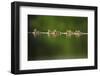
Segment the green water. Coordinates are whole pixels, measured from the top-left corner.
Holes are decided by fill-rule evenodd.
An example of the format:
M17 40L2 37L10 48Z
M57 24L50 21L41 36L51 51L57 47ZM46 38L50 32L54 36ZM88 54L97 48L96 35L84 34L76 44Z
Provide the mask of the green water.
M79 37L74 36L68 37L61 35L63 36L53 37L49 37L46 35L42 35L38 37L34 37L33 35L28 33L28 60L43 60L60 59L74 59L85 58L89 57L86 55L88 55L87 44L88 40L87 42L88 35L84 35ZM73 30L71 31L80 30L82 32L88 33L87 32L87 27L88 21L87 17L73 17L65 16L67 17L61 16L45 16L33 15L29 15L28 18L28 32L33 32L33 31L35 28L40 31L45 31L46 33L48 29L53 30L55 29L59 31L65 32L67 30Z

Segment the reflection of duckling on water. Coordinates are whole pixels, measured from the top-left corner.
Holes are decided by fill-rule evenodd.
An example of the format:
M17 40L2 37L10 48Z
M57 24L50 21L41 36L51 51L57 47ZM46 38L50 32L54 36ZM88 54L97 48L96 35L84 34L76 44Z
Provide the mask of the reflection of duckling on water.
M74 33L74 34L76 37L80 37L81 33L79 30L76 30Z
M33 37L36 37L37 29L34 29L34 32L31 33L35 36Z
M66 32L60 32L60 35L66 35L67 37L68 32L67 34L67 30Z
M70 30L67 31L67 36L69 36L73 35L73 32Z
M33 37L39 36L40 32L38 31L36 30L38 29L34 29L34 32L31 33L35 36Z
M57 35L57 31L55 30L51 33L53 37L56 37Z
M52 32L51 33L49 29L48 31L48 36L56 37L61 35L61 32L59 32L55 30Z
M48 33L47 31L48 37L50 37L50 34L51 32L48 28Z
M55 29L52 33L48 28L47 36L48 34L48 37L52 36L56 37L56 31Z

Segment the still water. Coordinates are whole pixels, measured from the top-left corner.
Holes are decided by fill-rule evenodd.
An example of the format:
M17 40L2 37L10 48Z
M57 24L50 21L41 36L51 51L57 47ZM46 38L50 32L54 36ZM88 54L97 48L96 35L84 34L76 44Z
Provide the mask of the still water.
M34 37L32 34L28 34L28 60L45 60L60 59L75 59L86 58L88 57L87 54L88 56L87 43L88 45L87 41L88 35L83 35L79 37L75 36L64 36L64 35L56 37L49 37L46 35L42 35L38 37Z

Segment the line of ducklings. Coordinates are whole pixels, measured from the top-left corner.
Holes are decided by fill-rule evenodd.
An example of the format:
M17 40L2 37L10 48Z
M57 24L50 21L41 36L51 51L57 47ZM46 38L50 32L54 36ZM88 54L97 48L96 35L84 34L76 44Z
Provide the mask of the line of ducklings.
M31 33L32 33L34 37L36 37L43 34L45 35L45 34L49 36L47 37L55 37L63 35L71 37L73 35L77 37L80 37L82 35L87 35L89 33L84 33L79 31L79 30L74 31L74 32L70 30L68 30L65 32L60 32L56 30L56 29L52 31L48 29L48 31L46 32L41 32L36 29L35 28L33 32L28 32Z

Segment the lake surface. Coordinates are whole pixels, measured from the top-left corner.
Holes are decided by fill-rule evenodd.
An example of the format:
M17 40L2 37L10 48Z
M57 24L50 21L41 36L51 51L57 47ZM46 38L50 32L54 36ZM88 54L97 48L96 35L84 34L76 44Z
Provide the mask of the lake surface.
M65 37L67 36L52 37L48 37L47 35L44 35L34 38L35 37L31 34L29 34L28 45L28 60L44 60L59 59L76 59L85 58L89 57L86 55L88 54L87 51L87 35L85 35L78 37L74 36L68 37L70 36Z

